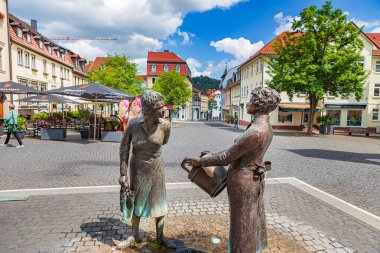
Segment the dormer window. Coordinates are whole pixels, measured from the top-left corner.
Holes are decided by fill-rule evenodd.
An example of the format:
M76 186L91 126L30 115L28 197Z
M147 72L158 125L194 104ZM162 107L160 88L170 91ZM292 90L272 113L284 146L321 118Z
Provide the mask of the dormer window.
M40 40L39 39L38 44L41 49L43 48L43 44L42 40Z
M156 72L156 64L152 64L151 68L151 72Z
M52 49L49 45L48 47L48 50L49 54L52 54Z
M167 72L169 71L169 66L170 65L166 64L164 66L164 71Z
M176 67L176 71L179 72L181 71L181 67L180 64L177 64Z
M31 42L31 36L28 32L26 35L27 42L28 41L30 44Z
M60 52L58 50L56 51L57 57L60 57Z
M61 53L61 56L62 60L65 60L65 57L63 53Z
M17 28L17 36L20 38L24 37L23 36L22 29L21 28Z

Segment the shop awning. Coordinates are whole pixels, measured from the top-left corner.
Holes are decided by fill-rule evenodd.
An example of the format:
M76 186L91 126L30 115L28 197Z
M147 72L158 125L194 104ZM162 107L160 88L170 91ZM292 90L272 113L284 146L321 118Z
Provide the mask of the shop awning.
M308 104L301 104L289 103L279 104L279 110L283 112L310 112L310 105ZM321 111L321 107L317 106L316 111L319 112Z
M344 108L355 109L365 109L367 105L362 103L361 104L357 103L354 103L350 104L325 104L325 107L331 109L340 109Z

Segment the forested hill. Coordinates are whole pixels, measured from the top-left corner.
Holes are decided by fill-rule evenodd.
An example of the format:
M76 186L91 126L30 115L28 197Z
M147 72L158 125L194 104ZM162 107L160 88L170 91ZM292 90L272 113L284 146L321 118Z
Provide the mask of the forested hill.
M219 89L220 80L218 79L211 78L206 76L197 76L199 77L194 77L192 78L193 84L203 92L204 92L208 89L215 89L215 90Z

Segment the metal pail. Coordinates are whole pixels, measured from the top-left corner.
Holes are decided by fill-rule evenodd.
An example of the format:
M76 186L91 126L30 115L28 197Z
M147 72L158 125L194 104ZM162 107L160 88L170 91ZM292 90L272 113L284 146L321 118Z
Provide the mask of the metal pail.
M182 162L181 167L188 173L188 177L192 182L198 186L212 197L216 197L218 195L223 191L226 186L227 169L222 166L213 166L203 168L201 167L193 167L191 170L186 167L186 162Z

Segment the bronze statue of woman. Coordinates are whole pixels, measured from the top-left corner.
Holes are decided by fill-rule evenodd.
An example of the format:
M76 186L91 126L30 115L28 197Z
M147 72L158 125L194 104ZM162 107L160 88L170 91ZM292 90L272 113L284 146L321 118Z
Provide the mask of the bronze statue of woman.
M221 166L230 165L227 174L227 187L230 210L230 221L229 252L236 253L249 253L260 252L267 248L267 239L266 222L263 199L265 172L270 169L270 162L264 162L264 156L272 140L273 134L269 114L271 111L275 110L280 101L280 97L277 91L269 88L257 87L252 91L250 101L247 105L247 113L254 115L254 121L251 125L241 136L236 139L234 143L228 150L215 154L198 158L196 157L183 159L194 167Z
M167 198L166 194L164 165L162 155L162 146L168 142L172 123L163 119L164 102L160 93L150 90L143 92L141 99L142 105L142 115L132 119L128 124L123 137L120 147L120 175L119 182L121 186L130 190L134 193L134 205L132 213L132 236L129 237L118 246L129 246L135 242L140 242L139 233L139 225L141 217L154 217L156 221L157 242L161 245L170 248L176 247L169 240L165 239L163 234L164 226L164 219L167 212ZM129 165L130 185L128 183L128 167Z

